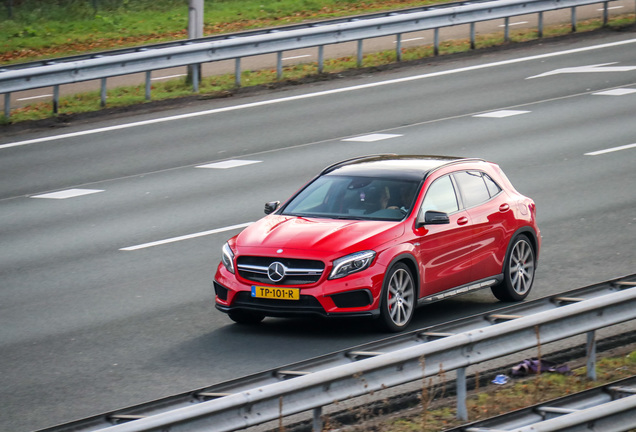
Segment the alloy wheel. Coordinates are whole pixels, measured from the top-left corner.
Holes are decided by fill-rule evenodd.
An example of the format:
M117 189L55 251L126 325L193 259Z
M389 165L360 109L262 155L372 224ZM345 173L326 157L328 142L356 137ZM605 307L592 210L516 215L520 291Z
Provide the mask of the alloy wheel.
M391 320L396 326L401 327L405 326L410 320L413 312L415 301L413 280L409 272L403 268L398 268L391 276L388 286L387 295L387 304L389 315Z
M519 295L523 296L529 291L532 286L534 275L535 265L534 252L532 246L524 239L520 239L515 244L511 252L508 270L512 289Z

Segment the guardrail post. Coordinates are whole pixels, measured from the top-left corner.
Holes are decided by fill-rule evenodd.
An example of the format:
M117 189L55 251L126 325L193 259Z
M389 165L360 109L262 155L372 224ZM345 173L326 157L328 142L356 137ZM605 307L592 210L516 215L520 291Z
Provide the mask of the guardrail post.
M608 3L610 2L604 2L603 7L603 26L607 26L609 18Z
M435 28L434 31L434 55L437 56L439 55L439 28Z
M4 96L4 113L6 120L9 120L10 116L10 105L11 93L5 93Z
M145 100L150 101L151 99L151 71L146 71L145 76Z
M509 26L509 17L506 17L504 20L504 28L505 26L504 33L504 40L505 42L509 42L510 41Z
M587 342L586 346L587 354L587 366L586 364L587 371L587 375L588 379L592 380L596 380L596 348L595 331L594 330L587 332Z
M475 33L475 24L474 22L470 24L470 47L473 51L476 47L476 45L475 38L476 40Z
M107 79L102 77L101 81L100 100L100 105L103 109L106 105L107 93Z
M58 114L59 108L59 85L55 85L54 87L53 85L53 112L54 114Z
M362 66L363 56L363 40L361 39L357 41L357 67L361 67Z
M282 78L283 73L282 70L282 52L277 52L277 80L281 80Z
M321 44L318 48L318 73L322 73L324 69L324 46L322 45Z
M241 59L240 57L235 59L235 83L236 87L241 87Z
M313 418L312 431L315 432L322 432L323 428L322 413L322 407L318 407L313 410Z
M396 37L396 59L398 62L402 60L401 46L402 42L402 34L397 34Z
M571 22L572 32L576 32L577 31L576 26L576 7L572 7L571 10Z
M543 12L539 12L538 17L538 37L541 38L543 37L544 24L543 17Z
M200 65L193 65L191 66L192 76L192 80L193 92L198 94L199 90L200 72Z
M466 377L466 367L461 368L457 369L456 385L457 403L457 419L464 421L468 421L468 413L466 403L467 390Z

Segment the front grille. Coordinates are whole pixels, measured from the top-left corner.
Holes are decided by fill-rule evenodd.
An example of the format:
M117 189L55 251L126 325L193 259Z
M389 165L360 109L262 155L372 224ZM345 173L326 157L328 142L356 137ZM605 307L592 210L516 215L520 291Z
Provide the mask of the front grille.
M314 260L294 259L275 257L266 257L240 256L237 260L237 267L238 273L241 277L254 282L279 285L303 285L315 283L320 279L325 267L323 262ZM285 276L279 281L273 281L268 275L268 270L271 264L278 262L282 264L285 270Z

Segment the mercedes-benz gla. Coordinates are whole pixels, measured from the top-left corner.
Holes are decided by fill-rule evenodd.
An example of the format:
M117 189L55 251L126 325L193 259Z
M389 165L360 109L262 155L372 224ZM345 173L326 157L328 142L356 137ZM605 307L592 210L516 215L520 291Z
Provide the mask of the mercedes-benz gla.
M479 159L431 156L373 155L348 160L329 166L282 205L274 201L265 205L266 217L252 224L225 244L214 282L217 308L238 323L258 323L265 317L319 316L328 317L373 317L389 331L401 331L410 323L416 307L489 286L496 298L505 301L519 301L528 296L533 284L541 242L534 201L518 193L498 165Z

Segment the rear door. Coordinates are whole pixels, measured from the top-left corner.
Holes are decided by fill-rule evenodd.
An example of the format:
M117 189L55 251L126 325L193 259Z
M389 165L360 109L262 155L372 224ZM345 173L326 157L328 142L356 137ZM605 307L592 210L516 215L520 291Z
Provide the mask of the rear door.
M473 265L472 280L479 280L500 274L502 270L511 229L514 230L515 218L510 197L485 173L476 170L459 172L453 174L459 189L463 202L472 222L471 242L473 246Z

